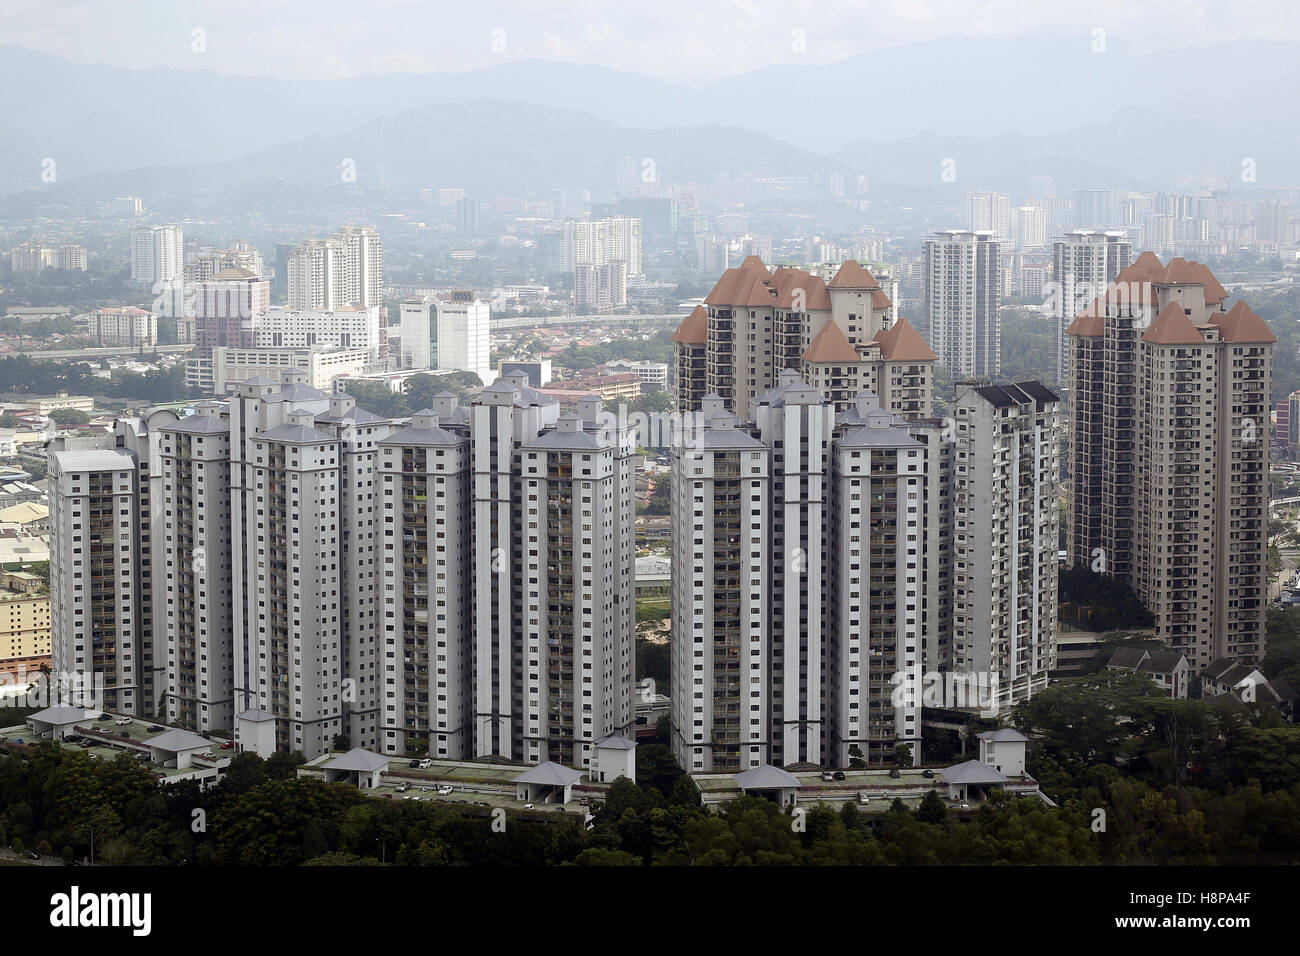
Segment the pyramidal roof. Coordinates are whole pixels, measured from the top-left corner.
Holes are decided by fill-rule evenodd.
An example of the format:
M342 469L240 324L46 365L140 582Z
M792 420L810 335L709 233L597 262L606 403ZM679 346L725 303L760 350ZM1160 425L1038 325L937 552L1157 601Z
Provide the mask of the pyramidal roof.
M839 362L844 363L857 363L861 361L861 357L851 344L845 334L834 321L827 321L821 330L813 339L809 347L802 356L805 361L820 363Z
M1164 345L1204 345L1204 338L1177 302L1170 302L1157 316L1142 336L1142 341Z
M861 289L866 290L879 288L879 284L867 269L855 260L850 259L843 263L829 284L829 289Z
M684 319L672 336L671 341L685 344L698 345L706 344L707 338L707 311L704 306L696 306L692 312Z
M900 318L890 329L883 330L877 334L874 341L880 345L882 357L889 361L936 361L937 357L920 333L904 318Z
M1204 297L1206 304L1218 304L1227 298L1228 294L1208 267L1200 262L1192 261L1190 264L1196 274L1205 285Z
M1244 301L1239 300L1229 312L1216 314L1209 320L1220 328L1222 337L1225 341L1237 343L1272 343L1277 341L1276 337L1262 319L1248 307Z
M1138 256L1138 258L1123 271L1136 270L1136 274L1152 280L1164 272L1165 268L1156 255L1150 251L1145 251Z
M1152 280L1163 284L1184 285L1203 284L1203 279L1197 274L1197 270L1186 260L1180 257L1175 257L1168 265L1161 276Z
M1104 297L1097 297L1082 311L1076 316L1071 324L1066 330L1066 334L1093 337L1102 336L1104 332Z

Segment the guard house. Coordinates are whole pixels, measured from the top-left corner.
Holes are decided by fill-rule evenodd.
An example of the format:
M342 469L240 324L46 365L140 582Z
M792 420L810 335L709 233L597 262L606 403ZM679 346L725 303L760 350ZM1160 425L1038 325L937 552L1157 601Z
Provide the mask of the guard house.
M1026 753L1028 738L1011 728L1003 728L993 731L988 731L978 734L980 761L1009 777L1020 777L1025 775Z
M538 804L545 803L568 804L571 799L573 785L582 778L583 772L562 765L552 761L546 761L513 778L512 781L516 786L517 799L523 802Z
M75 725L86 720L88 713L84 708L69 706L54 706L29 715L24 722L32 729L34 735L40 739L61 740L71 731Z
M268 758L276 752L275 729L275 716L267 711L257 708L251 708L235 716L235 737L237 749L241 752L247 751L255 753L264 759Z
M213 745L211 741L195 733L178 729L172 729L149 739L145 742L150 748L152 763L157 766L181 770L191 768L193 756L209 751Z
M589 773L592 782L611 782L620 777L626 777L635 783L636 779L636 760L635 751L637 745L635 741L616 734L610 734L593 742L593 753L590 763Z
M1008 782L1007 775L979 760L971 760L941 771L944 782L948 785L948 799L955 802L973 803L984 802L990 789L1004 787Z
M332 759L321 765L326 783L338 782L347 783L363 789L372 789L377 787L390 762L389 758L360 748L355 748L340 756Z
M764 765L733 775L738 788L748 795L770 799L782 806L795 804L800 786L800 782L792 773L770 765Z

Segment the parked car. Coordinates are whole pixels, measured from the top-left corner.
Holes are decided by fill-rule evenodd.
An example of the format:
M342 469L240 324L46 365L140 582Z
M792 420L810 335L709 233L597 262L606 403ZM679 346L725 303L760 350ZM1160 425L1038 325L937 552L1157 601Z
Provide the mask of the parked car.
M153 733L158 733L164 731L165 728L159 725L152 725L147 728L148 732Z
M901 777L901 772L899 768L892 768L889 772L889 778L897 779Z
M418 767L421 769L427 769L432 767L432 760L426 758L418 761Z
M69 734L62 737L64 743L77 743L83 739L80 735L74 734Z
M133 719L130 717L123 717L115 720L115 724L119 726L131 725L133 723Z
M78 746L85 748L89 748L95 745L95 742L92 740L87 738L79 741Z
M834 780L833 775L831 771L823 771L821 774L821 779L828 782Z
M858 792L858 804L863 805L869 804L870 800L870 796L865 792Z
M40 854L36 853L37 852L30 850L26 850L24 855L27 859L34 860L40 860L41 858Z
M223 750L233 749L236 744L232 741L228 741L220 745L222 746L219 748Z
M22 738L13 738L13 742L17 744L22 744L24 743L24 739Z
M100 721L109 721L113 719L111 715L105 712L102 712L97 719Z
M441 795L445 796L453 792L453 787L445 785L438 788L437 793Z
M833 777L835 781L842 781L846 779L846 777L843 771L834 771Z
M935 776L933 770L927 769L922 771L922 776L927 779L931 779Z
M409 763L409 767L413 769L418 768L421 762L417 759L412 759Z
M146 753L142 752L137 755L137 759L143 762L147 763L152 762L152 757L150 753Z
M530 809L530 810L535 808L533 803L527 803L525 804L524 805L524 809Z
M131 734L127 731L121 731L118 735L123 738L129 738Z
M403 793L410 789L410 783L405 781L398 784L395 788L396 792Z

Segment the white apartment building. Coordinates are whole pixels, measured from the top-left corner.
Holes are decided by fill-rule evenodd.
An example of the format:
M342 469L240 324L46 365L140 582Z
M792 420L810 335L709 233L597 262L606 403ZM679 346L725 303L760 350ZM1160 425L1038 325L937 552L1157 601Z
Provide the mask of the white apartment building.
M385 342L381 335L386 324L386 316L381 316L381 307L353 305L328 309L272 309L260 316L253 334L253 347L265 349L303 349L318 348L365 349L374 361L380 359Z
M469 293L452 293L450 299L436 301L438 369L467 371L475 373L485 385L493 381L490 359L491 346L490 331L490 306Z
M824 396L787 370L779 386L757 399L755 424L741 423L715 394L705 396L696 420L674 440L672 689L674 751L688 771L735 770L802 763L845 768L855 759L884 764L904 742L919 752L923 613L921 603L926 583L922 554L927 490L926 447L868 391L839 416ZM896 703L895 687L913 687Z
M219 273L228 269L237 269L250 273L260 279L269 279L261 254L246 241L238 241L229 249L203 251L193 256L185 265L185 276L188 282L203 282L213 279Z
M940 362L958 377L997 377L1000 366L1000 313L1002 282L999 261L999 244L990 231L945 230L924 242L925 255L923 300L925 304L929 342Z
M971 676L999 711L1026 699L1047 686L1048 673L1056 664L1059 497L1059 455L1062 433L1058 395L1038 382L1026 382L1013 385L959 384L952 408L956 443L953 453L952 560L953 616L953 670Z
M1133 246L1124 231L1109 231L1071 230L1053 244L1053 274L1060 306L1054 310L1053 318L1056 326L1056 348L1052 371L1060 382L1066 381L1068 344L1065 332L1067 325L1095 299L1105 294L1109 283L1114 282L1122 270L1129 266L1133 258Z
M593 742L610 733L627 733L633 726L634 607L632 498L634 435L603 417L598 400L580 405L579 414L560 415L557 400L523 384L523 375L495 382L466 410L449 393L382 442L380 466L384 484L384 659L383 748L398 753L411 737L429 740L430 753L453 760L494 756L534 763L553 760L578 767L590 763Z
M49 245L29 242L18 245L11 250L10 256L12 272L37 272L45 268L65 271L70 270L83 271L87 270L87 251L83 245L72 243Z
M997 240L1009 240L1013 238L1010 201L1007 195L995 192L981 192L967 195L967 208L968 228L972 231L990 231Z
M183 278L184 262L184 239L181 227L174 225L138 226L131 230L131 278L133 282L146 285L175 282Z
M89 313L87 317L87 333L98 346L115 346L138 347L155 346L158 341L157 317L151 312L133 307L105 307Z
M369 349L308 348L296 349L259 349L219 346L212 349L211 359L191 359L186 364L187 384L217 395L226 395L234 384L260 377L281 385L287 375L300 371L306 373L306 385L327 392L333 391L338 378L362 376L376 370L378 366Z
M598 265L585 262L578 262L574 268L574 308L581 310L599 312L627 305L627 277L626 264L619 259Z
M668 364L649 361L634 361L626 359L616 359L605 363L605 368L609 373L629 372L637 375L641 382L643 391L647 389L663 390L667 388L668 372Z
M347 306L381 307L383 303L382 271L383 267L382 240L373 227L345 227L326 240L311 240L295 248L289 255L287 268L288 306L294 310L333 310Z
M624 263L627 276L636 277L642 275L642 219L626 217L611 217L603 219L573 219L564 221L560 228L560 262L562 271L572 272L580 262L599 267L618 260Z
M197 731L228 729L233 725L233 672L230 509L230 426L221 403L207 402L197 405L194 414L159 429L158 454L161 509L157 516L156 549L159 593L164 595L154 631L165 679L159 716Z

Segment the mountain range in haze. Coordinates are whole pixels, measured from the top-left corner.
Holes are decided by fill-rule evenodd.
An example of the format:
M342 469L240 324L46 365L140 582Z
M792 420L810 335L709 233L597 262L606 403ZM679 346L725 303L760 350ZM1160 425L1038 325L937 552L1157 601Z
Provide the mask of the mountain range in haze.
M555 186L611 187L619 156L651 157L667 180L709 183L720 173L784 176L866 173L873 189L941 189L940 163L955 159L959 187L1023 190L1034 173L1050 173L1060 189L1093 183L1140 189L1238 180L1243 159L1253 159L1260 185L1300 182L1300 103L1288 94L1300 44L1243 42L1138 55L1113 40L1105 53L1092 53L1086 40L949 38L861 54L830 65L766 67L697 89L630 72L553 61L520 60L462 73L403 74L303 81L163 69L133 70L75 63L10 45L0 47L0 80L11 92L0 139L0 194L12 212L48 199L124 192L154 197L218 190L229 200L289 186L306 192L337 185L339 164L347 157L357 161L358 183L379 193L436 185L463 186L481 195L544 195ZM1242 62L1250 63L1249 97L1235 77ZM57 163L54 185L40 178L47 158Z

